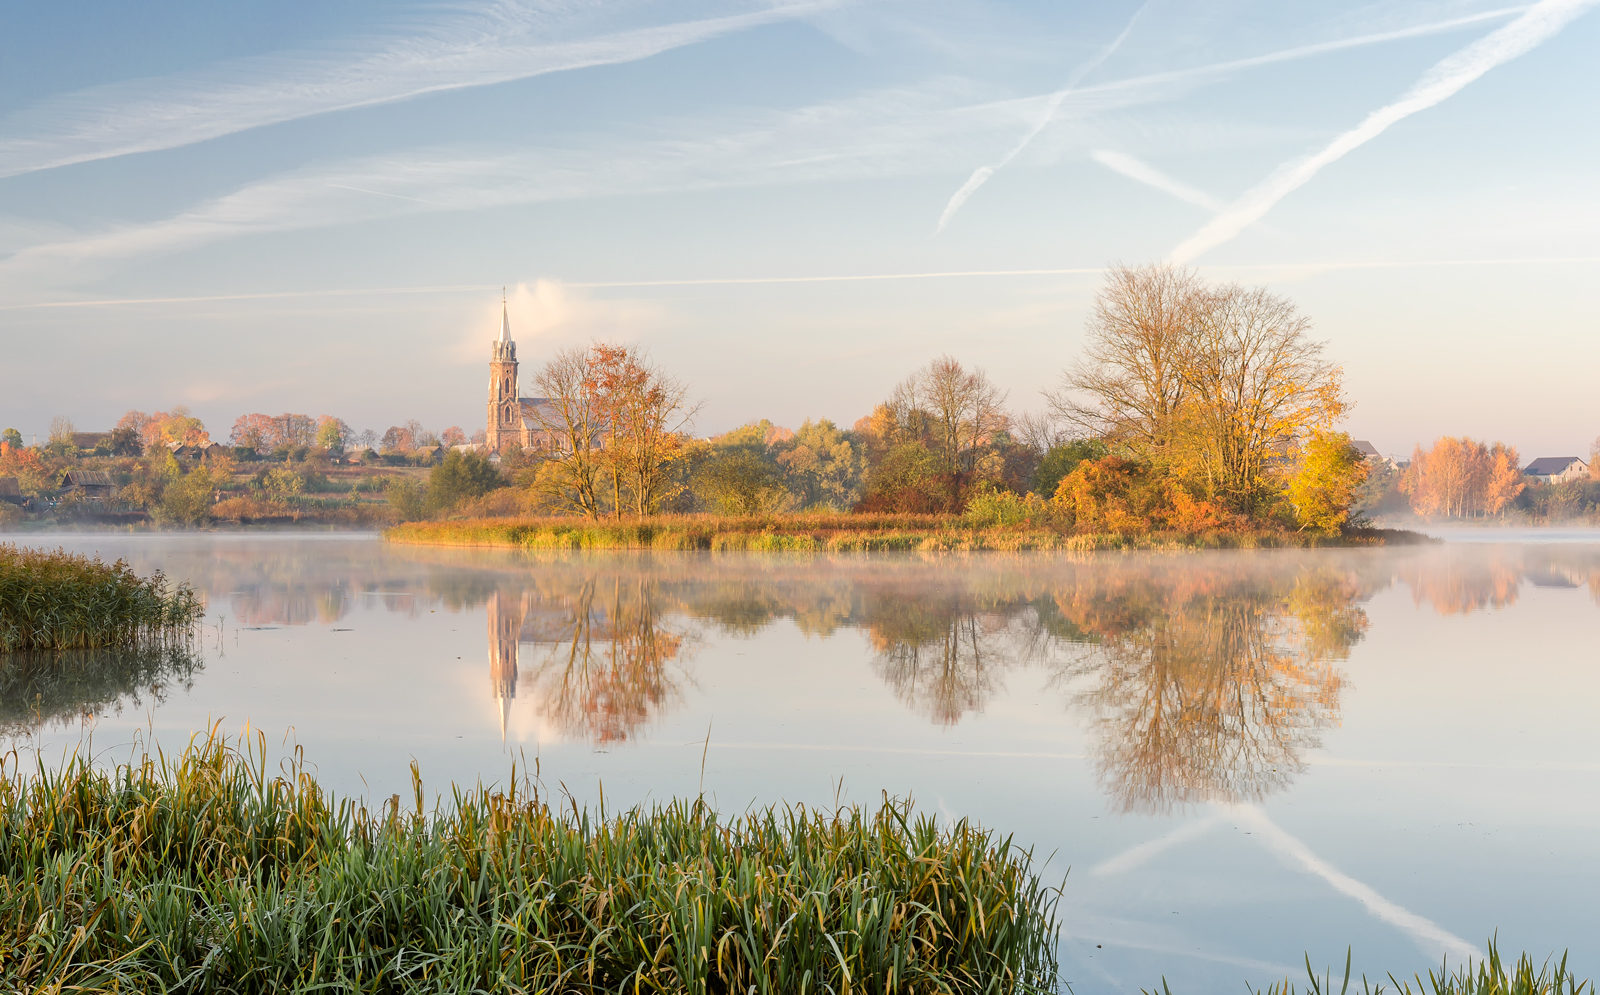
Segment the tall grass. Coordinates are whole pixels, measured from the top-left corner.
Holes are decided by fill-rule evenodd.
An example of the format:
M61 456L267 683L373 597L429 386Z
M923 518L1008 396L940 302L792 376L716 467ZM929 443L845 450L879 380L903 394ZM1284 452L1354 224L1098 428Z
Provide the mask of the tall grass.
M185 633L204 611L200 599L187 584L170 585L161 573L141 578L121 559L109 565L99 559L58 551L50 552L0 545L0 652L135 646L160 642Z
M1329 538L1282 531L1200 533L1076 534L1017 518L980 521L953 515L803 513L752 517L691 515L596 521L578 518L483 519L403 523L384 532L391 541L420 544L512 547L533 550L605 550L634 549L788 552L967 551L1090 551L1106 549L1144 549L1161 550L1326 545L1379 544L1387 539L1378 533Z
M414 765L410 803L394 798L377 812L323 793L297 754L278 771L267 768L264 745L242 750L214 737L194 742L178 758L150 757L106 771L82 762L21 776L14 757L0 767L0 962L5 980L29 991L438 992L497 991L708 993L1044 992L1053 990L1056 892L1040 884L1025 850L965 822L940 826L901 803L826 811L780 806L725 819L695 800L612 814L548 806L532 788L456 790L452 803L427 811Z
M1391 974L1385 980L1374 983L1362 977L1359 990L1363 995L1562 995L1595 995L1594 982L1581 979L1568 970L1566 955L1553 964L1549 959L1536 968L1528 954L1522 954L1514 964L1507 964L1499 952L1497 943L1491 940L1485 957L1452 970L1445 963L1436 971L1430 970L1425 978L1419 973L1408 979L1400 979ZM1352 992L1351 961L1348 952L1342 979L1336 983L1330 971L1319 979L1307 958L1307 995L1347 995ZM1256 995L1296 995L1300 991L1289 978L1269 986L1266 990L1250 989ZM1163 981L1159 995L1173 995L1170 987Z

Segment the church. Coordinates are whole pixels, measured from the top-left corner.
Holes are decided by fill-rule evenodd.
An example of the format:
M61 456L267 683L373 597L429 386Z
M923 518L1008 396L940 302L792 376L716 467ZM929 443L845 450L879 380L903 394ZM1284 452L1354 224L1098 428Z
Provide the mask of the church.
M555 409L548 398L519 396L516 346L510 335L507 302L502 296L502 323L498 339L492 343L485 450L493 456L499 456L515 449L530 450L559 448L558 436L545 428L558 422Z

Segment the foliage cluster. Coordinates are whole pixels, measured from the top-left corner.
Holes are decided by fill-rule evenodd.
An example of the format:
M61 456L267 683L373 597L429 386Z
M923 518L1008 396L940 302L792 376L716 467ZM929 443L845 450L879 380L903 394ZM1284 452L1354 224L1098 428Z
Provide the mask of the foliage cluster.
M178 758L149 758L104 772L83 761L23 777L13 764L0 771L0 953L10 980L27 988L82 991L178 990L204 992L414 991L711 992L1042 992L1054 990L1057 891L1041 885L1028 852L963 820L943 827L899 802L826 811L781 806L724 819L699 800L611 814L548 807L533 785L455 790L452 804L427 811L415 765L413 803L403 811L398 794L379 813L324 793L298 755L269 771L264 740L241 752L214 737L194 743Z
M121 559L112 564L59 550L50 552L0 545L0 651L75 649L111 646L130 647L169 640L186 633L204 610L199 598L187 584L170 585L161 573L141 578Z

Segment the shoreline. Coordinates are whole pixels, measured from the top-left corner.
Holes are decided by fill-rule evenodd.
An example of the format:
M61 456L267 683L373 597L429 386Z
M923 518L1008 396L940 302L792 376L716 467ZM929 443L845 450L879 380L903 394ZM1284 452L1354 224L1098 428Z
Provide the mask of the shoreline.
M1335 536L1264 529L1247 532L1185 533L1072 533L1031 526L970 526L957 517L832 515L735 518L688 516L616 521L558 518L401 523L381 532L387 542L410 545L539 550L641 550L735 552L1060 552L1339 548L1430 544L1437 540L1408 530L1367 528Z

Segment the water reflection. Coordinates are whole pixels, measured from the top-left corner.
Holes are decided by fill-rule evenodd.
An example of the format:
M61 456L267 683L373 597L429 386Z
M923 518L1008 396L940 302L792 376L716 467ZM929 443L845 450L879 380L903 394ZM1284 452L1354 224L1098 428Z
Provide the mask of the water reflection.
M484 612L487 641L489 688L503 738L514 714L536 717L541 734L605 747L637 741L696 691L692 662L702 644L750 639L783 625L815 642L818 655L857 656L905 709L938 726L956 726L985 712L997 696L1036 687L1060 706L1061 721L1084 724L1099 784L1117 809L1153 813L1202 802L1256 802L1284 789L1302 771L1306 756L1339 721L1348 680L1341 666L1369 629L1367 605L1381 591L1398 586L1414 604L1443 615L1509 609L1529 587L1565 589L1600 600L1600 552L1591 547L1530 546L1302 553L1249 553L1183 556L866 558L609 555L590 557L393 548L374 543L197 544L164 552L162 567L207 592L213 615L246 627L370 624L370 616ZM102 661L98 676L46 689L0 688L6 726L101 709L133 692L153 695L192 676L196 663L132 664L122 674Z
M1302 768L1302 752L1319 744L1319 732L1337 724L1345 679L1336 666L1365 632L1368 618L1358 602L1371 594L1377 579L1329 566L1293 571L1261 570L1239 561L1202 569L1087 578L1058 599L1064 614L1099 639L1094 651L1060 669L1058 679L1069 688L1069 698L1089 716L1095 732L1095 766L1102 786L1124 811L1162 811L1185 803L1256 801L1286 786Z
M74 650L53 652L0 654L0 740L26 737L44 730L90 723L97 716L162 702L174 690L188 690L203 665L191 646L182 645L144 647L136 650Z

